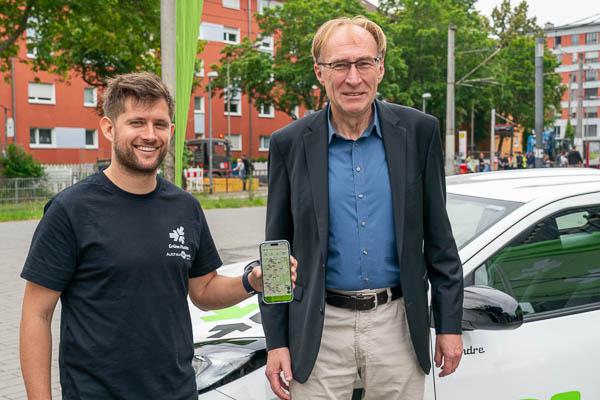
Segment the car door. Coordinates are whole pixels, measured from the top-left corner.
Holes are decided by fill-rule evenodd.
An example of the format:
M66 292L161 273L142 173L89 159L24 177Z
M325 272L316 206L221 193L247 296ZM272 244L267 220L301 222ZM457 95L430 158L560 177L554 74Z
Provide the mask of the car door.
M460 367L453 375L443 378L437 376L440 372L437 368L427 390L429 399L444 400L472 399L501 400L586 400L600 399L600 387L596 365L600 352L600 342L597 337L600 320L600 193L594 193L561 200L539 209L520 221L479 252L464 265L465 285L478 284L493 287L506 293L517 299L524 313L524 323L516 329L492 331L477 330L463 332L464 351Z

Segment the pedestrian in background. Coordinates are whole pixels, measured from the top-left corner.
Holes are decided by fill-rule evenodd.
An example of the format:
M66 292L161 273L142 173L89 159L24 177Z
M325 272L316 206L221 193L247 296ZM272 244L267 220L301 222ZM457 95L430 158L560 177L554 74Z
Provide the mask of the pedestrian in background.
M579 151L578 151L576 146L574 145L567 155L568 162L568 166L571 167L581 167L583 164L583 160Z

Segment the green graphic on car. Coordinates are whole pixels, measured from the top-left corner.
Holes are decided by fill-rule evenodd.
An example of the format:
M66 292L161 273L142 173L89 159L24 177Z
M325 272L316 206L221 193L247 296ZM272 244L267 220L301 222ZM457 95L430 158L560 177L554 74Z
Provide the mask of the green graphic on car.
M556 394L551 397L550 400L581 400L581 393L578 391L568 391L570 392L565 392ZM528 398L526 399L520 399L523 400L542 400L540 399Z
M242 318L258 309L258 305L254 303L247 305L243 307L237 306L230 307L222 310L218 310L212 311L211 315L201 317L202 320L206 322L212 322Z

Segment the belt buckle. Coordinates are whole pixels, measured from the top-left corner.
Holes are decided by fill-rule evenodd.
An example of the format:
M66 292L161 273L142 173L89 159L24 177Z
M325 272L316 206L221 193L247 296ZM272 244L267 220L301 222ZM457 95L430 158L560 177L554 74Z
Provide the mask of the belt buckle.
M377 293L358 293L356 296L356 298L361 300L370 298L371 297L372 297L374 302L373 310L377 308L378 304L378 298Z

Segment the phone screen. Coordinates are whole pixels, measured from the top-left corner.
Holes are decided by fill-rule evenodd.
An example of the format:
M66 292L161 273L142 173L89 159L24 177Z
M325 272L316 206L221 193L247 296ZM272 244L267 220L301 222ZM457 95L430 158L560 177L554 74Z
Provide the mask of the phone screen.
M270 241L264 242L260 245L261 266L263 275L263 302L270 303L291 302L293 298L291 281L289 243L286 241Z

